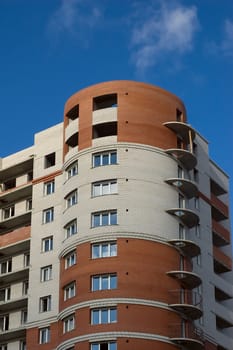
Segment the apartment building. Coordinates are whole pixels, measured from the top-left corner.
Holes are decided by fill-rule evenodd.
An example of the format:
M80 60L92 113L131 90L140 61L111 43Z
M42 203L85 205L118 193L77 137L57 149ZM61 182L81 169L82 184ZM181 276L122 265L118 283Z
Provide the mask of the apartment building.
M95 85L82 90L70 97L65 105L63 122L36 134L33 146L0 159L0 350L135 350L148 349L173 350L177 349L198 350L233 350L233 285L231 241L229 217L229 178L209 157L208 142L187 121L185 106L175 95L152 85L130 81L114 81Z

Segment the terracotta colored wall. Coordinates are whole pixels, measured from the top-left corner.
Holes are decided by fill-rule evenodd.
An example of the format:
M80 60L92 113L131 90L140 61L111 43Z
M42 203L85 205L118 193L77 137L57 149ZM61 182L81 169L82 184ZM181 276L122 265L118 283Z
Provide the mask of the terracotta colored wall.
M37 328L33 328L27 329L26 336L27 350L48 350L55 349L58 344L58 328L57 323L54 323L50 325L50 332L51 338L49 343L45 344L39 344L39 329Z
M31 226L27 226L16 229L5 234L0 237L0 246L2 249L5 245L6 246L19 242L30 238L31 228Z

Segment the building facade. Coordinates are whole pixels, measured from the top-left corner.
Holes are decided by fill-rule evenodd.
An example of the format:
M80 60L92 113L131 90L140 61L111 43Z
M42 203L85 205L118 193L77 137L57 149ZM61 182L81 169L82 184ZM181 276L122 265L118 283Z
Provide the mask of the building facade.
M198 350L233 350L233 283L231 242L229 216L228 177L209 157L207 141L187 123L185 107L180 99L168 92L151 85L129 81L114 81L95 85L82 90L70 97L65 106L64 122L36 134L33 146L11 155L0 160L0 350L135 350L148 349L173 350L177 349Z

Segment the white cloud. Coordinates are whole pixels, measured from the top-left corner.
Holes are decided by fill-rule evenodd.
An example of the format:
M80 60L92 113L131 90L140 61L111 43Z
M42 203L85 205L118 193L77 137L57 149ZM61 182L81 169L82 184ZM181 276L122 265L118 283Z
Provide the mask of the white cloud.
M167 3L153 2L152 6L148 6L146 10L142 8L141 9L134 19L131 41L132 59L137 69L142 71L151 66L153 66L166 56L172 54L177 56L189 51L192 49L193 45L194 36L199 27L196 6L186 7L176 3L169 7ZM141 14L145 14L143 18Z
M224 38L221 45L221 49L224 55L229 56L233 56L233 21L231 21L227 19L226 21L225 19L224 32Z
M76 38L86 43L88 39L88 34L91 29L97 24L101 16L101 12L97 6L91 5L94 3L87 0L61 0L61 4L57 9L51 16L48 23L48 28L49 32L54 38L58 39L60 35L65 34L73 35Z

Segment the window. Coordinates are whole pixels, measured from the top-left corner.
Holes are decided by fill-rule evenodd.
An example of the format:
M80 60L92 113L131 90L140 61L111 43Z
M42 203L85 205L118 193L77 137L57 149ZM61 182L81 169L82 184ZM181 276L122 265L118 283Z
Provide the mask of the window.
M92 138L94 139L102 137L117 135L117 122L115 121L111 122L107 122L94 125L93 124L92 131Z
M20 343L20 348L18 349L22 350L26 350L26 341L25 340L21 340Z
M66 199L66 207L68 208L76 204L77 204L77 190L76 190L72 192L67 196L66 195L65 201Z
M9 218L14 216L15 214L15 206L13 205L10 206L6 208L3 208L3 218L4 220L9 219Z
M29 182L33 180L33 171L29 171L31 172L28 172L27 177L27 181Z
M26 211L28 211L32 210L32 198L30 198L26 200Z
M176 109L176 119L178 122L182 122L183 120L183 113L178 109Z
M66 238L68 238L77 233L77 220L75 220L77 219L73 220L65 226L65 232Z
M113 323L117 321L117 311L116 307L111 307L113 308L107 308L95 309L91 310L91 323L95 325L98 324L102 324Z
M45 183L44 184L44 193L45 195L49 195L53 193L54 193L55 189L55 181L53 180Z
M117 275L115 274L106 274L104 275L98 275L92 276L92 291L104 290L115 289L117 288Z
M24 256L24 267L28 267L30 264L30 254L29 253L25 253Z
M75 317L76 316L72 315L63 320L63 332L65 333L70 331L74 329L75 327Z
M184 178L184 169L182 167L178 166L178 178Z
M198 237L200 237L201 230L200 229L200 224L199 224L195 226L195 235Z
M64 287L64 300L67 300L75 296L76 293L76 289L75 282L73 282Z
M21 313L21 324L25 324L27 321L27 310L22 310Z
M9 315L1 315L0 318L0 332L3 331L1 332L9 330Z
M181 239L185 239L185 227L181 224L179 224L179 238Z
M185 199L183 195L179 194L179 208L185 208Z
M74 176L78 174L78 164L79 163L75 162L73 163L66 169L67 179L69 179Z
M43 239L42 240L42 252L47 252L53 250L53 236L48 236L50 237L47 237Z
M115 210L110 210L112 211L108 211L93 213L92 216L92 227L104 226L109 225L116 225L117 223L117 211Z
M24 296L28 295L29 283L28 279L27 281L26 279L24 282L23 280L22 287L22 295Z
M93 167L103 166L105 165L116 164L117 162L117 152L115 151L107 151L109 152L98 153L93 155Z
M43 282L48 281L52 279L52 265L47 265L49 266L45 266L41 268L40 278L41 282Z
M92 258L101 258L117 256L117 243L115 242L104 242L100 243L92 244Z
M0 270L1 274L10 273L12 270L12 260L10 257L10 259L3 261L0 263Z
M44 225L46 223L52 222L54 219L54 208L53 207L43 210L43 221Z
M200 208L200 206L199 197L195 197L194 199L194 203L195 209L199 210Z
M201 255L200 254L196 256L196 259L197 265L201 266Z
M66 255L65 258L65 267L66 269L76 264L76 253L77 252L73 251L72 252Z
M50 339L50 328L48 327L44 327L46 328L41 328L39 331L39 343L42 344L49 343Z
M199 179L199 173L197 169L194 169L193 172L194 181L198 183Z
M117 94L113 93L114 94L109 94L98 96L93 98L93 111L100 109L114 107L118 106L117 105Z
M55 165L56 159L56 155L54 151L53 153L51 153L45 156L44 161L44 168L48 168Z
M1 289L0 290L0 302L5 302L11 299L10 298L11 291L10 287L6 287Z
M8 350L7 344L3 344L1 345L0 346L0 350Z
M93 343L91 345L91 350L117 350L117 346L116 341L107 341L109 342Z
M117 180L108 180L110 181L105 181L93 183L92 186L92 196L99 196L111 194L117 193Z
M49 295L47 296L41 297L40 300L40 312L46 312L51 310L51 295Z

